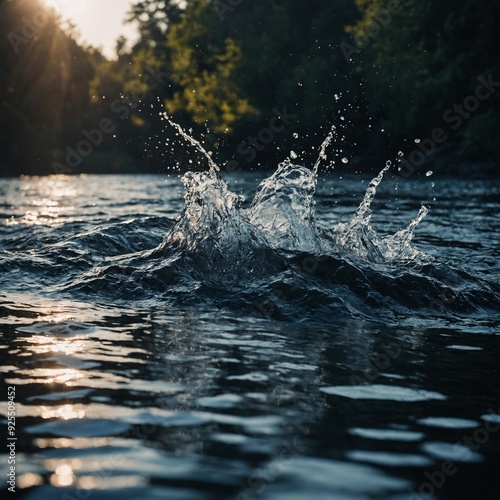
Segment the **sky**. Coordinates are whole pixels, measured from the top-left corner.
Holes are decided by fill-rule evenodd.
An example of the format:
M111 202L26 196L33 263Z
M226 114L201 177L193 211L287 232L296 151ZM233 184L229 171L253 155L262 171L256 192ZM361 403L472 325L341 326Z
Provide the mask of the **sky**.
M135 39L137 36L137 28L133 25L123 23L132 1L133 0L44 0L45 3L55 8L62 15L63 19L69 19L77 26L78 30L81 34L81 40L95 47L102 47L102 51L105 56L109 58L115 58L115 43L117 38L122 35L129 39Z

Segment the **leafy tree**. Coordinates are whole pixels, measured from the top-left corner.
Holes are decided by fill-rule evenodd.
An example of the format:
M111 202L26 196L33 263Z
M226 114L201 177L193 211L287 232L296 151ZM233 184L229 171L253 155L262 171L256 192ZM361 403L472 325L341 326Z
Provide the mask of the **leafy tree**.
M496 2L479 2L475 0L457 0L452 7L444 0L398 0L398 12L392 15L388 23L381 23L388 4L380 0L355 0L363 17L347 30L361 42L366 42L366 46L359 55L359 71L367 79L373 97L370 101L370 111L382 124L386 131L397 137L428 136L435 127L447 128L442 116L447 110L463 103L464 99L474 94L478 83L478 77L491 74L500 79L500 63L493 40L498 38L496 33L500 19L500 4ZM486 157L498 154L495 142L489 139L496 134L494 122L500 120L500 98L494 93L469 119L464 118L457 130L446 128L449 136L465 154Z
M292 132L301 132L301 143L306 149L308 132L329 128L342 105L337 102L338 95L344 94L351 103L357 103L352 114L353 121L361 117L357 75L353 74L338 47L342 39L346 38L343 25L356 19L357 12L351 0L318 1L313 11L307 1L285 2L279 0L244 2L234 7L218 0L189 0L179 22L172 25L166 37L171 56L173 95L166 100L167 109L185 124L191 119L195 124L206 123L222 140L212 139L225 147L222 156L234 153L242 141L267 127L276 110L286 110L297 117L281 136L273 136L273 148L262 148L259 159L278 159L272 153L287 139L292 142ZM316 146L321 139L315 136L310 138L310 143Z
M4 174L31 173L53 173L51 162L63 154L65 146L79 139L87 113L89 101L88 92L88 83L93 74L92 53L78 45L73 32L61 28L61 22L56 13L39 0L4 0L0 5L0 59L2 66L0 73L0 120L2 132L0 165Z
M142 0L133 3L129 14L128 21L138 23L140 39L137 46L141 48L145 46L149 47L153 46L158 48L165 47L165 37L170 27L181 20L183 11L178 0Z
M184 163L185 149L174 146L177 134L160 116L165 108L184 127L205 138L208 148L218 147L218 159L233 159L245 168L257 164L275 164L291 149L302 148L316 156L318 143L333 123L339 131L333 148L340 155L391 157L409 137L428 137L437 126L446 129L449 147L473 159L492 160L499 157L496 131L500 116L500 92L494 91L471 112L465 111L458 126L451 126L448 112L457 113L464 100L474 95L481 77L500 82L500 63L496 51L497 27L500 20L500 3L458 0L451 6L444 0L316 0L312 9L309 0L259 0L235 2L224 0L136 0L131 7L128 20L138 25L140 38L131 48L123 37L117 41L117 59L108 61L95 49L78 44L78 34L40 0L0 0L0 173L52 173L54 160L64 164L69 148L73 148L104 119L112 119L114 134L105 134L93 153L74 171L120 171L147 165L163 170L174 162ZM291 118L270 133L270 127L281 113ZM314 159L304 153L302 162Z
M228 37L223 39L213 28L214 12L211 5L203 0L189 4L181 21L173 26L167 37L167 42L172 52L172 81L178 86L171 99L166 101L167 110L171 113L186 111L197 124L207 123L212 130L218 133L231 133L235 124L246 116L256 112L247 99L243 97L238 84L237 72L242 56L241 48L233 38Z

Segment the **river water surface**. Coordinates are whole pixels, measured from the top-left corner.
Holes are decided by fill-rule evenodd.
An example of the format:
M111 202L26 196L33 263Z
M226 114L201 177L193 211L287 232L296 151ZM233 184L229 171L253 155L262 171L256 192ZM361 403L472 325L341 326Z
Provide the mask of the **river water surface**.
M0 459L4 490L8 489L9 443L15 442L16 492L31 500L60 499L392 499L500 499L500 182L417 176L401 179L337 174L319 175L318 184L310 171L285 163L256 190L264 174L217 175L215 171L181 176L58 176L43 178L0 179L0 339L3 450ZM8 395L15 391L15 441L8 441Z

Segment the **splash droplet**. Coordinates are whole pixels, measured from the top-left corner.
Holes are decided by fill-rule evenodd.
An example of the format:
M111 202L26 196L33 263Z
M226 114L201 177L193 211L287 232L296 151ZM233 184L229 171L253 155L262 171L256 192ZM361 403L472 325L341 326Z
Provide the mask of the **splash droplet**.
M346 164L348 163L348 159L345 157L343 157L341 161L342 161L342 163Z
M403 157L404 155L405 154L401 151L399 151L398 154L398 156Z
M427 171L425 175L427 176L425 177L431 177L429 176L433 175L433 171L432 170L428 170L430 171Z
M297 139L298 137L299 139L299 134L297 133L293 133L293 137Z
M292 150L290 152L290 157L291 159L295 159L297 158L297 154Z
M417 138L413 141L417 144L421 142L420 139Z

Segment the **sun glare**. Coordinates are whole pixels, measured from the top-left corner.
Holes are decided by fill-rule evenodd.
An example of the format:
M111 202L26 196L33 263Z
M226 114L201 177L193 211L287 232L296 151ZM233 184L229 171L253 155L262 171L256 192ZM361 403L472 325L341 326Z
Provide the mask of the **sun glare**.
M44 0L45 5L52 8L61 15L62 21L68 21L75 26L77 31L81 36L81 42L103 50L104 55L111 58L115 56L114 50L117 38L123 36L130 40L134 40L138 37L136 28L130 24L124 24L124 20L127 16L131 4L130 0L90 0Z

